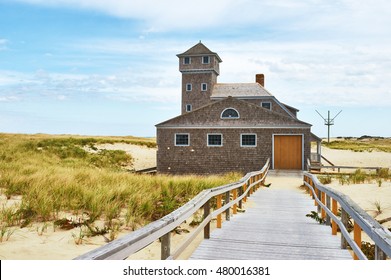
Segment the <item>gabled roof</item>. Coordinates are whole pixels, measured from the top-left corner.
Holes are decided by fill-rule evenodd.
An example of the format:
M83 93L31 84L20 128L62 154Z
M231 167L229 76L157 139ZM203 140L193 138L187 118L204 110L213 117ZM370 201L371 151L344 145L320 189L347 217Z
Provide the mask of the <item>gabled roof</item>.
M292 117L269 110L255 104L231 97L229 97L224 99L208 104L193 111L173 118L164 122L157 124L156 127L161 128L243 128L309 128L311 125ZM239 112L240 118L236 119L221 119L221 113L228 108L234 108Z
M183 53L179 54L177 54L178 57L189 56L195 56L208 55L212 55L216 56L219 62L222 62L221 58L219 57L217 53L211 51L203 44L200 42Z
M267 90L258 83L216 83L213 88L211 98L225 98L231 96L236 98L245 97L257 97L266 96L268 97L273 96Z

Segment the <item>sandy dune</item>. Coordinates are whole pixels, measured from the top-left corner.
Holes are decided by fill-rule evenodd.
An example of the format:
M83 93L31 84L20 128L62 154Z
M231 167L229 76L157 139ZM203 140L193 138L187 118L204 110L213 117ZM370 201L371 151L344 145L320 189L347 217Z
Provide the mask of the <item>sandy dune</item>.
M45 260L52 259L71 259L100 246L106 243L102 236L91 238L85 238L81 245L76 245L75 241L80 233L80 228L66 231L53 228L53 223L46 224L35 224L24 229L16 228L13 234L8 241L0 242L0 259L41 259ZM350 185L340 186L337 180L332 182L331 186L340 191L348 195L365 210L377 219L385 218L391 216L391 182L384 182L379 189L376 183L370 184ZM358 153L349 151L333 150L322 148L323 154L336 165L369 166L374 166L391 167L391 154L382 152L366 152ZM151 149L144 147L126 144L106 144L97 146L100 149L119 149L124 150L132 155L134 159L134 166L135 170L156 166L156 149ZM297 188L301 182L300 177L280 176L278 172L273 172L266 182L273 182L272 187L279 188ZM130 259L160 259L160 243L157 241L138 253L130 257ZM173 247L181 243L187 237L187 233L175 234L172 241ZM4 205L8 201L4 195L0 197L0 205ZM375 202L381 205L382 213L376 213ZM188 224L190 220L181 227L190 231L193 230ZM129 233L131 229L120 232L119 237ZM181 258L186 258L191 252L191 248L190 251L185 253ZM200 235L193 247L203 239ZM390 223L385 224L385 226L390 227ZM11 203L16 203L15 198ZM245 207L251 207L250 204Z

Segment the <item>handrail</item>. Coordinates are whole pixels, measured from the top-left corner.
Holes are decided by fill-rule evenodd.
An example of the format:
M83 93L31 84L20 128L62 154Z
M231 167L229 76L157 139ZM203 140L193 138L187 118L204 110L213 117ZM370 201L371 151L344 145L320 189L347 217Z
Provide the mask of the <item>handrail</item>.
M212 219L225 211L229 211L230 207L239 203L253 192L256 187L263 183L267 175L270 164L270 159L268 159L260 171L249 172L237 182L225 185L202 191L190 201L181 207L160 219L149 224L125 236L75 258L77 260L119 259L125 259L132 254L147 246L156 240L162 237L162 259L170 259L178 257L188 245L203 228L206 239L210 237L205 232L206 227L209 232L209 224ZM201 208L204 207L204 221L198 227L185 243L180 246L180 248L171 255L169 247L170 239L170 232ZM211 213L209 213L210 200L216 196L220 197L223 193L228 194L225 205ZM234 190L237 191L239 188L240 193L239 197L229 202L229 193ZM167 250L168 245L168 252L163 253L163 250ZM206 213L205 209L208 209Z
M367 259L361 250L361 229L375 242L375 259L385 259L387 255L391 257L391 232L383 227L374 219L369 215L357 204L348 197L348 196L337 191L320 183L316 176L308 172L304 172L304 183L311 191L318 207L318 212L322 212L322 218L326 218L326 212L328 217L332 219L332 223L337 224L341 231L342 235L342 240L341 244L343 244L344 240L349 243L355 254L355 259ZM345 215L349 215L354 221L354 240L351 238L349 233L346 228L347 220ZM337 202L342 207L342 222L336 215ZM333 204L335 203L334 209L330 210L330 198L334 199ZM336 226L334 232L334 224L332 224L333 230L333 234L336 234ZM327 197L327 205L325 205L326 195Z

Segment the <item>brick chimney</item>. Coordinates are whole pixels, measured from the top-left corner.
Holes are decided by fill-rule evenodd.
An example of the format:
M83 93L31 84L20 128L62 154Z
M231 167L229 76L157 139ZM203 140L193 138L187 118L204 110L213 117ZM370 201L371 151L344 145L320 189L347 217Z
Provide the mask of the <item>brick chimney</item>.
M264 74L256 74L256 83L260 84L263 88L264 86Z

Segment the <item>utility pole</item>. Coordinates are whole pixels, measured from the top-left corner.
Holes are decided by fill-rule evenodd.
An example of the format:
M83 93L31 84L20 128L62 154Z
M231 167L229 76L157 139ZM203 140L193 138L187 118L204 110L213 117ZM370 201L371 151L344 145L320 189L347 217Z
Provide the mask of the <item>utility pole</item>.
M334 120L342 111L342 110L331 119L330 116L330 112L328 109L328 115L327 119L324 117L316 110L316 111L324 120L325 124L328 128L328 144L330 141L330 126L334 125Z

